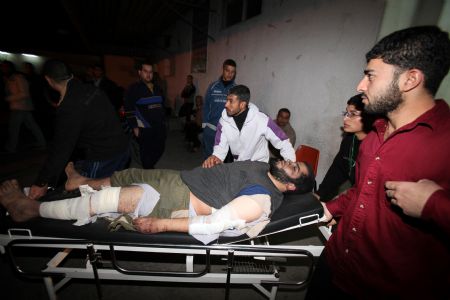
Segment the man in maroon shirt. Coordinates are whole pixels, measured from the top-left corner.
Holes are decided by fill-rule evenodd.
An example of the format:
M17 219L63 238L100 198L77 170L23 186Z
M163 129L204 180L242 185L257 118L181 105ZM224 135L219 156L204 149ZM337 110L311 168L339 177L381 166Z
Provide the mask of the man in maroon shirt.
M434 26L423 26L397 31L382 39L366 54L367 64L363 78L356 89L362 93L367 112L382 114L387 118L375 121L373 131L369 133L360 148L356 169L356 183L352 188L334 200L323 204L327 221L340 216L340 221L336 231L331 236L319 261L306 299L318 299L342 297L364 299L406 298L411 299L450 299L450 168L450 112L448 104L442 100L435 100L434 95L450 68L450 41L447 33ZM415 190L422 190L420 196Z

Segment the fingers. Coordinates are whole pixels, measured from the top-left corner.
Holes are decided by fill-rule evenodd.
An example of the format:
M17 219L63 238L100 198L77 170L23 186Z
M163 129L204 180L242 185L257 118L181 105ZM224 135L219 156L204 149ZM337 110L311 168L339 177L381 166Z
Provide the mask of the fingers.
M203 168L210 168L218 164L222 163L222 161L217 157L213 155L212 155L206 159L202 165Z

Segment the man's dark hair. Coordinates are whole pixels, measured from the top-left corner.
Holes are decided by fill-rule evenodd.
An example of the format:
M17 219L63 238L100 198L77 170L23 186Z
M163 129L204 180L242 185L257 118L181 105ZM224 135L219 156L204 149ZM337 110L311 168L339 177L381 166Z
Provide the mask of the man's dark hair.
M149 65L153 67L153 62L148 59L144 59L140 60L137 60L135 64L136 71L137 70L142 70L144 64L145 65Z
M279 181L285 183L291 183L295 185L295 191L291 191L288 193L297 193L301 194L311 192L315 186L315 175L313 169L309 163L303 162L305 164L309 174L303 174L297 178L293 178L287 175L285 171L277 167L277 162L281 160L278 158L269 158L269 171L272 176Z
M236 68L236 62L232 59L226 59L223 63L223 67L227 66L231 66L235 68Z
M370 114L366 113L364 109L365 105L362 100L362 94L358 94L354 96L353 96L347 101L347 105L351 105L355 106L356 110L360 111L361 113L361 121L363 125L363 131L366 133L371 132L374 121L380 116L374 114Z
M52 59L47 61L46 62L42 69L42 74L52 79L57 82L61 82L68 79L72 78L72 73L69 67L63 62L59 60Z
M291 113L289 109L285 108L281 108L281 110L280 108L277 115L280 115L278 114L285 112L283 113L288 113L290 117L291 115Z
M316 184L315 179L315 175L312 167L309 163L305 162L303 162L306 166L308 171L308 175L302 174L300 177L296 178L290 178L290 182L294 184L296 188L295 191L291 191L294 193L298 193L301 194L305 193L310 192L312 191Z
M237 85L229 89L228 95L236 95L239 100L242 101L246 102L248 105L250 98L250 91L248 87L244 85Z
M438 89L441 82L448 72L450 67L450 42L448 32L443 32L436 26L419 26L397 31L385 37L376 44L366 55L367 63L372 59L381 58L385 63L393 65L397 67L403 71L416 68L422 71L425 77L424 87L434 96Z

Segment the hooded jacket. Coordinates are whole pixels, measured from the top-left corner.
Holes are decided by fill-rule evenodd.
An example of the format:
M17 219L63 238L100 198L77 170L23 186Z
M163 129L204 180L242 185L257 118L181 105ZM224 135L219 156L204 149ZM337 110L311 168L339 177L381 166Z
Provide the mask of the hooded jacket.
M279 149L282 157L286 160L296 161L295 151L287 136L281 128L270 118L265 114L259 111L256 105L249 103L249 111L240 132L233 118L229 116L224 108L218 124L215 140L213 154L223 161L228 153L229 148L235 161L243 161L247 160L269 162L269 157L268 140L277 149Z

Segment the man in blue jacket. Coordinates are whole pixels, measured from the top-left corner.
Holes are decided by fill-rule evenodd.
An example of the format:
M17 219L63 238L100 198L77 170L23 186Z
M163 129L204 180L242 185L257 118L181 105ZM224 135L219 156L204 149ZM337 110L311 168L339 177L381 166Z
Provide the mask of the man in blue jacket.
M203 110L203 121L202 125L203 129L203 151L205 159L212 155L216 131L216 127L218 123L225 106L225 104L229 89L236 85L234 81L236 73L236 62L231 59L226 59L223 64L223 69L222 76L216 81L210 84L206 92Z
M142 164L144 169L153 169L155 165L164 152L166 136L165 113L163 104L163 100L161 88L153 81L153 68L151 63L145 61L138 64L138 73L140 80L130 86L126 92L124 104L126 118L129 125L131 127L139 145Z

